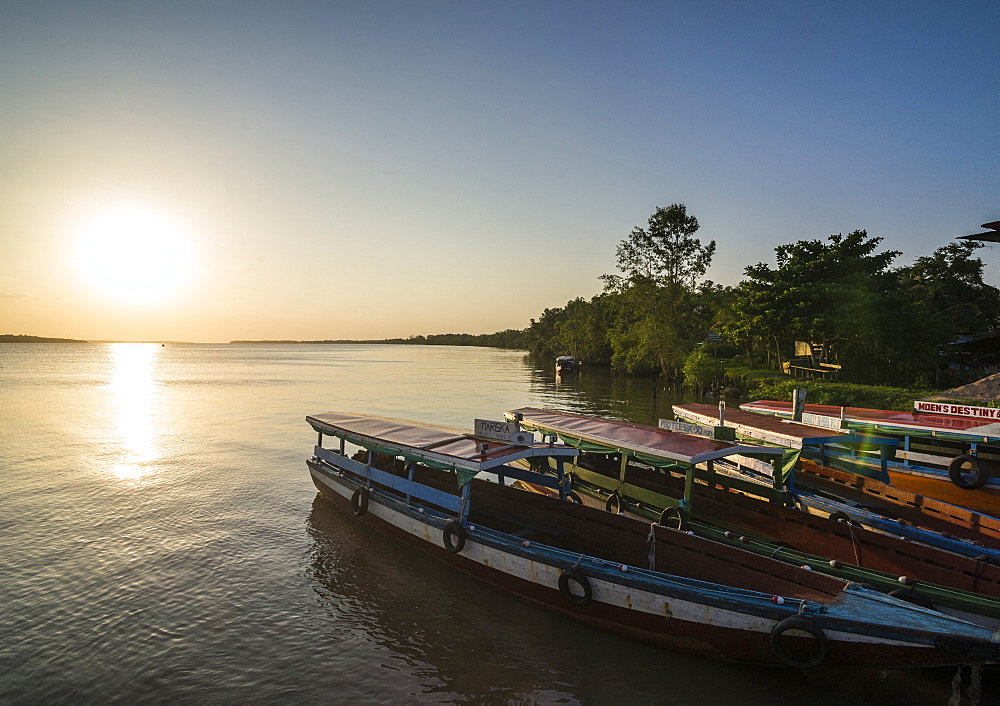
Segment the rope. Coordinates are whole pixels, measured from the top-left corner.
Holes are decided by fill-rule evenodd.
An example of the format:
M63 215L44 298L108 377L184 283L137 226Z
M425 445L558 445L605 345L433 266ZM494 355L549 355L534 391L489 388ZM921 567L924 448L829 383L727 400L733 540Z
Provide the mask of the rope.
M970 698L970 703L974 706L978 706L981 694L981 685L982 665L977 663L970 666L970 685L967 692Z
M847 525L854 550L855 557L857 566L862 567L863 565L860 550L860 545L855 534L853 523L850 520L844 523Z
M648 538L649 545L650 545L648 553L648 566L649 570L656 571L655 551L656 543L655 529L657 525L655 522L650 524L650 532Z
M948 702L948 706L961 706L962 695L961 697L962 666L959 665L953 678L951 684L952 693Z

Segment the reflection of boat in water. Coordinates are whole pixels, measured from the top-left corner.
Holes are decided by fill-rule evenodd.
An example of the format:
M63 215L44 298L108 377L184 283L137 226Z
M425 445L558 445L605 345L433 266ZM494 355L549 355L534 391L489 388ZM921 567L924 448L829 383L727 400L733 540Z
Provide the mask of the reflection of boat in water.
M510 441L496 441L449 428L370 416L329 413L306 417L320 437L308 464L316 487L340 507L387 534L455 568L526 599L593 626L672 649L731 661L798 666L921 666L977 663L1000 659L1000 646L990 641L993 631L890 598L864 587L663 527L566 501L571 492L559 461L577 455L578 450L559 444L537 444L523 437L514 423ZM556 462L556 478L509 465L531 459ZM558 498L526 493L505 484L517 478L556 490ZM698 457L710 460L730 452L713 446L719 442L694 438L704 447ZM322 447L323 435L340 439L339 451ZM367 449L359 458L347 456L347 443ZM499 483L476 478L481 473L493 474Z
M903 489L991 515L1000 515L1000 476L1000 451L1000 424L993 418L932 413L895 411L805 404L802 421L807 424L892 437L898 440L900 447L888 461L886 482ZM792 403L765 400L740 405L745 412L789 418L793 415ZM999 413L993 409L931 403L917 403L929 408L955 408L969 412L981 410L992 415ZM865 462L864 455L832 446L828 451L829 455Z
M580 364L579 360L574 356L567 355L557 356L555 363L555 369L557 374L564 374L578 371Z

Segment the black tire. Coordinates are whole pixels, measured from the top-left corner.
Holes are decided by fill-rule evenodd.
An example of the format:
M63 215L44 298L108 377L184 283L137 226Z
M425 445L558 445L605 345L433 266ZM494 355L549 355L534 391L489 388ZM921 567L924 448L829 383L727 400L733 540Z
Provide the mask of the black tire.
M367 513L369 507L370 495L369 489L365 486L360 486L355 491L351 499L351 504L353 515L360 517Z
M673 506L666 508L662 511L657 524L673 529L684 531L688 530L688 522L687 513L680 507Z
M574 491L569 491L567 494L566 499L571 502L579 504L583 504L582 498Z
M466 544L467 534L465 527L457 520L454 519L447 522L443 530L443 542L446 549L452 553L460 553Z
M567 601L576 606L585 606L592 600L592 588L588 579L583 573L576 569L569 569L562 572L558 582L560 592ZM571 590L571 582L576 583L583 591L583 595L578 595Z
M827 657L829 650L829 640L823 631L809 619L799 615L794 615L779 621L772 629L770 635L770 644L776 655L782 663L788 666L801 669L807 669L819 666ZM782 644L781 639L784 634L793 630L805 632L812 636L816 642L816 651L806 659L799 659L789 654Z
M853 525L857 526L859 524L854 520L846 513L842 511L835 511L829 515L829 519L834 521L843 522Z
M924 596L910 589L899 588L891 591L886 595L905 601L924 608L936 610L931 601Z
M608 498L606 502L606 511L617 514L621 512L623 502L619 493L615 490Z
M961 455L954 458L949 465L949 476L952 482L960 488L968 490L978 489L985 485L991 478L991 464L985 463L983 459L969 455ZM967 477L969 472L973 473L971 480Z

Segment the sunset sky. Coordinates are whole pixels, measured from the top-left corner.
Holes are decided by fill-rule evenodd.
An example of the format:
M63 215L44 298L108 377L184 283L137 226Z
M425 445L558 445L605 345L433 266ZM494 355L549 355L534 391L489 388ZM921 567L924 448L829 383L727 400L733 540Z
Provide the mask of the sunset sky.
M420 2L176 2L60 2L3 0L0 14L0 332L90 339L185 340L370 338L522 328L545 308L600 291L599 274L614 271L615 245L659 207L682 201L701 223L700 238L719 243L709 279L735 285L746 265L772 261L776 245L864 228L911 261L1000 216L1000 47L1000 2ZM1000 281L1000 250L982 251L989 282Z

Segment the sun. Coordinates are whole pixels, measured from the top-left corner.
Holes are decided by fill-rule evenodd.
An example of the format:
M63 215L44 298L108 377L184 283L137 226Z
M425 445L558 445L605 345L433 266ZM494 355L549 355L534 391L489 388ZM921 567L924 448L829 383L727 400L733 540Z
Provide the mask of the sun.
M84 275L98 288L115 297L136 302L146 302L161 299L175 292L191 274L192 258L190 243L183 230L164 217L145 210L130 208L107 213L90 222L80 233L78 241L80 267Z

